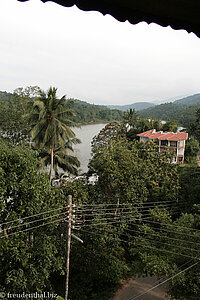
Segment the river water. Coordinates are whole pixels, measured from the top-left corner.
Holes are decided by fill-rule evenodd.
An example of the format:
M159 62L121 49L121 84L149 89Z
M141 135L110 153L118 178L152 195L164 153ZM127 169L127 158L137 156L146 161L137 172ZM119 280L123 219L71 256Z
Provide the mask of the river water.
M106 124L95 124L91 125L84 125L80 127L82 128L72 128L72 129L76 135L76 137L80 139L82 144L74 145L74 153L78 158L81 164L79 173L81 174L82 173L87 172L88 168L88 164L91 157L91 142L93 137L98 134L103 127L105 127Z

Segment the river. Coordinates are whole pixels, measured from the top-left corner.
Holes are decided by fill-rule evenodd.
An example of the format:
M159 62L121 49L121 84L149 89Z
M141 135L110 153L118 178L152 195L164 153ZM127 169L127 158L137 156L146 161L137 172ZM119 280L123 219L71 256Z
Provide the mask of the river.
M98 134L103 127L105 127L106 124L94 124L92 125L84 125L79 128L72 128L72 129L76 135L76 137L80 139L81 140L81 144L75 145L74 148L74 153L78 158L81 164L79 174L87 172L88 168L88 164L91 157L91 142L93 137Z

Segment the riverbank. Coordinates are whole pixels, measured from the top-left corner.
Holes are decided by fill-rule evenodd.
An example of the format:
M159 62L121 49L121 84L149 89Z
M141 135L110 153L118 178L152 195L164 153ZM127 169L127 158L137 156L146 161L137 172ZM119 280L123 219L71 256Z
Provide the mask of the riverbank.
M105 125L112 122L121 122L117 120L109 120L105 121L104 119L104 121L100 120L99 121L87 122L77 123L78 126L92 125L105 124Z

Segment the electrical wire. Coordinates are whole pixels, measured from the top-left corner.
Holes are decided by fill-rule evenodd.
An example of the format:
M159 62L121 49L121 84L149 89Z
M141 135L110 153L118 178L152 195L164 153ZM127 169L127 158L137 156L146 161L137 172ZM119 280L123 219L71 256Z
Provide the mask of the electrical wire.
M175 231L159 228L152 227L154 228L152 229L165 231L167 232L176 233L176 234L189 236L195 238L199 238L196 236L192 235L188 233ZM146 221L146 219L139 219L134 216L125 216L124 218L123 216L123 221L129 221L133 219L133 220L138 221ZM96 221L100 221L99 222L106 220L113 220L113 218L102 218L94 221ZM101 223L92 224L86 224L83 226L95 226L103 224ZM92 220L85 220L85 224L87 222L91 222L95 220L94 219L90 219ZM141 224L133 223L139 226L143 226L146 224ZM114 218L119 220L119 218L121 216L118 216ZM158 224L162 225L164 223L155 222ZM110 223L103 223L108 225L109 224L113 222L108 222ZM190 229L185 227L187 230ZM150 222L152 221L148 221L146 222ZM144 214L147 215L149 214ZM175 228L177 227L176 225Z
M93 212L97 212L97 210L101 211L99 212L106 211L104 212L111 211L127 211L125 210L134 211L132 212L136 211L141 212L145 211L149 211L149 209L157 208L159 206L148 206L144 207L140 207L128 208L129 207L125 208L121 208L115 207L117 208L104 209L92 209L86 210L88 209L82 210L76 210L76 213L81 214L88 215L87 213L91 211ZM168 206L171 204L165 204L158 208L172 208L172 206ZM92 214L90 214L90 215L94 215Z
M103 223L99 223L102 221L119 220L120 218L120 222L125 221L128 219L135 219L135 217L134 216L130 216L116 215L116 216L111 217L113 218L104 218L96 219L83 220L82 223L85 224L87 222L92 222L95 221L93 220L98 221L100 222L98 223L90 224L87 226L100 225ZM150 214L146 214L144 215L148 215ZM106 224L110 224L108 223L110 222L106 223ZM87 225L87 224L85 225L86 227Z
M200 243L196 242L189 241L173 238L166 236L154 234L150 232L147 232L139 231L131 229L125 228L125 230L138 233L147 234L157 237L159 237L169 239L175 241L181 242L185 242L197 245L200 245Z
M169 246L173 246L174 247L179 248L185 251L185 250L194 251L198 253L199 253L199 251L195 249L191 248L189 248L185 246L176 245L163 242L162 242L155 240L149 239L145 237L146 238L141 237L145 240L148 241L153 241L157 243ZM138 231L134 230L130 230L126 228L123 229L126 231L130 231L137 232L142 234L143 232ZM156 238L157 237L163 238L163 236L157 236L156 234ZM175 239L178 241L181 241L177 239ZM114 223L116 222L112 222L110 223ZM185 239L184 242L186 242ZM110 224L109 222L108 225ZM196 244L198 243L193 243ZM86 224L85 226L87 226Z
M135 249L137 246L142 247L152 249L156 251L164 252L169 253L171 254L180 256L189 258L194 259L200 260L200 258L191 256L184 254L179 253L164 249L155 248L155 247L148 246L144 245L146 246L136 243L138 244L134 245ZM80 231L85 232L89 234L95 235L102 236L102 234L95 233L90 231L85 230L81 228ZM125 243L129 243L129 244L132 242L124 240L117 238L119 239L114 238L109 236L110 239L113 240L120 241Z
M15 222L21 222L27 219L31 218L45 214L47 214L51 212L63 209L67 209L68 207L69 206L65 206L65 207L54 209L47 211L32 215L22 218L21 218L14 220L8 221L0 224L0 228L2 225L6 225ZM94 206L98 206L98 207L110 205L108 206L114 206L117 208L113 208L113 210L126 209L130 209L132 208L121 207L121 208L117 206L132 205L134 205L135 208L135 204L133 203L126 203L120 204L107 203L103 204L92 204L78 205L75 207L80 208L84 206L90 206L88 207ZM175 202L173 201L167 201L161 202L163 201L159 201L157 202L148 202L142 203L142 205L147 205L152 204L161 203L160 205L164 204L162 203ZM139 204L140 206L141 204L141 203ZM176 201L175 203L177 203ZM153 205L152 207L154 207ZM106 208L105 210L107 210ZM150 209L150 206L149 207Z
M145 237L146 238L141 237L143 238L139 237L145 241L149 241L164 245L171 246L185 250L194 251L198 253L199 253L199 251L195 249L190 248L178 245L171 244L163 242L162 242L155 240L149 239Z
M182 242L186 242L191 244L200 245L200 243L186 240L179 239L173 238L167 236L159 235L149 232L145 232L137 230L130 229L128 228L124 228L124 230L132 232L134 232L142 234L147 234L157 237L168 239L175 241ZM109 223L109 225L114 227L113 225ZM138 224L135 223L135 225L136 226L138 226ZM127 223L133 225L134 225L134 224L130 223ZM141 223L141 225L139 224L139 226L143 226Z
M159 284L157 283L162 284L161 281L163 278L165 281L166 276L163 276L158 279L158 280L153 283L153 288L156 288L156 285ZM188 264L192 262L192 259L188 261L177 268L177 270L181 269L183 267ZM149 290L149 289L144 292L145 293L149 291ZM140 294L135 295L138 296L142 294ZM131 300L131 298L130 298L127 300ZM171 273L170 278L172 274L173 273Z
M66 213L60 213L62 214L58 214L54 215L44 218L41 219L28 222L29 223L20 224L16 226L11 227L10 229L16 228L22 226L28 225L32 223L38 222L43 220L46 219L53 217L58 216ZM134 217L129 216L126 216L126 219L123 215L119 216L118 215L113 218L115 219L111 218L110 219L108 218L101 219L98 221L107 220L115 220L123 217L123 222L124 220L124 219L127 220L127 217L128 217L129 222L133 217L136 221L137 220L141 221L141 219L138 219ZM44 212L30 216L26 217L22 219L18 219L19 222L19 220L21 221L27 219L31 217L37 216L39 215L48 213L54 211L66 208L68 208L68 206L67 206L65 207L64 207L52 210L45 212ZM95 224L91 224L91 226L102 225L107 224L107 223L99 223ZM115 222L109 222L108 224L115 223L119 223L122 221L118 222L114 221ZM85 220L85 222L94 221L92 220ZM2 224L7 224L11 222L10 220L9 222L4 223ZM178 232L179 234L181 233L179 232ZM88 225L83 225L86 226ZM15 219L14 221L16 221ZM161 222L160 224L162 224ZM89 224L88 226L90 226ZM31 228L30 229L31 231Z
M167 232L179 234L186 235L194 238L198 238L198 236L196 236L183 232L174 231L163 228L151 227L149 228L152 228L154 230L161 230ZM134 223L137 224L139 226L144 226L144 225L146 226L146 224L140 224ZM136 218L135 219L136 221L140 221L141 223L141 219ZM158 224L162 225L162 223L156 222L156 224ZM154 223L155 222L149 221L146 222ZM144 221L146 221L146 219L142 219ZM187 230L189 229L190 231L190 228L186 228ZM150 226L148 223L147 225Z
M9 236L18 234L24 232L30 231L34 229L48 225L53 223L58 222L63 220L63 217L62 219L58 219L47 223L38 225L30 228L19 231L13 233L7 234L1 237L0 236L0 240L2 238L7 238Z
M77 207L78 209L77 211L83 212L84 211L102 210L113 210L120 209L118 210L129 209L138 209L151 208L162 207L160 208L167 206L171 206L175 203L159 203L161 204L149 205L137 205L139 206L135 205L123 206L122 207L117 205L114 206L116 207L108 208L100 207L94 208L96 207L92 208L86 208L82 209L81 207ZM80 209L82 210L79 210Z
M158 222L152 221L148 221L146 222L157 224L168 226L176 227L177 228L185 229L189 230L187 229L194 231L200 232L200 230L198 229L191 228L175 225L169 224Z
M61 213L53 215L43 218L34 220L27 223L23 223L18 225L7 228L5 229L9 230L23 226L26 226L31 224L36 223L40 221L41 221L54 217L64 215L67 213L65 212L63 213Z
M170 202L179 203L177 200L169 200L167 201L158 201L152 202L136 203L132 202L122 203L116 204L118 203L113 204L115 203L101 203L93 204L95 203L89 204L80 204L75 207L82 207L89 206L87 207L96 206L114 206L129 205L147 205L147 204L166 203Z
M127 300L133 300L137 299L142 296L146 294L151 291L167 282L176 277L184 272L185 272L190 269L194 267L196 265L200 263L198 262L195 263L181 271L167 279L153 287L142 293L133 297L132 297Z
M38 216L40 215L49 213L57 210L66 209L69 207L67 206L64 207L55 209L47 211L32 215L22 218L21 218L14 220L13 220L6 222L0 224L0 228L2 225L6 225L10 223L19 221L20 222L27 219Z

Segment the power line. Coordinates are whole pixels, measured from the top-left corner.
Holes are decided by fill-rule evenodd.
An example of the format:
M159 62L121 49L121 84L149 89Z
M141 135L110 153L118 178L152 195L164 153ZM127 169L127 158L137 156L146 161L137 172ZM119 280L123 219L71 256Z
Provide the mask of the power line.
M164 252L177 255L190 258L200 260L200 258L191 256L184 254L182 254L168 250L164 249L161 249L145 245L146 246L139 244L136 245L142 247L152 249L156 251Z
M179 202L180 204L179 200L178 203L177 200L170 200L166 201L156 201L150 202L146 201L148 202L138 203L133 202L119 203L120 204L114 203L99 203L93 204L95 203L89 204L80 204L75 207L81 207L90 206L88 207L95 206L112 206L121 205L119 206L124 205L146 205L151 204L162 203L160 204L164 203L173 202L178 204Z
M155 202L154 204L150 203L136 203L118 204L116 203L112 205L113 204L91 205L85 206L81 206L77 205L76 208L79 210L83 211L87 210L87 211L91 210L100 209L104 210L115 209L136 209L161 207L161 208L164 206L173 206L177 207L177 203L175 202L167 202L157 203Z
M80 210L76 210L76 213L81 214L81 213L85 215L87 214L85 213L93 212L97 212L99 210L100 212L105 211L105 212L110 211L127 211L125 210L134 211L132 212L137 211L137 212L150 211L148 210L152 208L156 208L159 206L152 206L138 207L134 206L134 208L123 207L107 208L90 209ZM165 204L158 208L172 208L172 206L168 206L171 204Z
M63 220L63 218L59 219L43 224L39 224L41 225L36 226L26 229L12 233L5 235L1 237L0 238L5 238L9 236L18 234L24 232L30 231L34 229L48 225L53 223L58 222Z
M174 231L163 228L149 227L155 230L161 230L167 232L179 234L186 235L194 238L198 238L198 236L196 236L183 232ZM148 224L137 224L137 226L142 226L146 225L151 226ZM141 223L141 220L137 218L135 218L136 221L140 221ZM157 224L163 225L161 224L163 223L156 222L156 223ZM153 223L155 223L155 222L149 221L146 222ZM147 221L145 220L147 219L143 219L143 221ZM189 230L191 229L189 228L185 228ZM173 226L172 224L171 226Z
M146 294L156 288L171 280L172 279L192 268L196 265L200 263L198 262L195 263L181 271L167 279L153 287L149 289L145 292L138 295L134 297L129 298L128 300L134 300Z
M157 237L168 239L175 241L181 242L185 242L197 245L200 245L200 243L191 241L173 238L166 236L156 234L149 232L145 232L137 230L130 229L128 228L124 228L124 230L132 232L134 232L142 234L147 234ZM137 224L135 223L136 226L144 226L141 224ZM131 224L133 225L135 224L129 223L127 224ZM114 227L114 226L110 224L110 225Z
M134 216L117 216L118 217L110 218L103 218L98 220L94 219L89 220L85 220L85 224L87 222L98 221L100 222L106 220L112 220L121 218L122 219L122 220L118 222L125 221L129 221L133 220L143 222L141 221L146 221L146 219L139 219ZM168 232L175 233L181 235L186 235L194 238L198 238L199 237L183 232L174 231L160 228L157 228L153 227L153 229L158 230L160 230ZM106 224L108 225L114 222L107 222L109 223L105 223L87 224L83 226L93 226ZM138 226L143 226L146 224L141 224L133 223L135 224ZM162 226L162 223L156 222L157 224L161 224ZM150 214L146 214L144 215L148 215ZM150 222L152 221L148 221L146 222ZM133 224L132 223L128 223L131 224ZM191 228L186 228L189 229ZM172 224L171 226L173 226ZM176 225L175 227L177 227ZM122 218L123 217L123 220Z
M118 215L111 218L102 218L96 221L98 221L107 220L105 221L112 220L119 220L120 217L121 219L121 220L117 222L116 221L107 223L101 223L93 224L95 223L88 225L82 225L85 226L91 226L102 225L106 224L107 225L113 223L121 223L123 221L127 221L128 219L130 223L131 219L138 220L141 222L141 219L138 219L133 216L128 216ZM32 223L38 222L43 220L46 219L60 215L66 213L61 213L59 214L50 216L42 219L31 221L27 223L18 225L19 226L14 226L9 229L16 228L22 226L28 225ZM23 218L24 219L25 219L38 215L44 214L46 212L41 212L43 213L38 214ZM191 236L191 235L183 233L177 232L179 234L183 234ZM94 220L92 220L85 220L85 222L90 222ZM58 209L55 209L47 212L46 213L54 211ZM144 225L138 224L136 225L141 226L143 226ZM60 209L64 209L65 207L61 208L58 208ZM5 223L9 223L11 222L7 222ZM34 227L33 227L32 228L36 228ZM174 233L173 230L172 232ZM20 218L19 220L21 220ZM31 230L31 228L29 229ZM192 237L194 237L193 235Z
M180 256L189 258L194 259L200 260L200 258L191 256L184 254L179 253L164 249L161 249L149 246L138 244L133 246L136 246L134 247L138 246L146 248L152 249L156 251L164 252ZM89 234L102 236L102 234L100 234L89 231L83 230L81 227L80 231L85 232ZM109 236L110 239L123 242L126 243L134 243L132 242L128 241L120 239L120 238L117 239Z
M145 240L149 241L153 241L157 243L165 245L170 246L176 247L184 250L188 250L192 251L199 252L199 251L195 249L189 248L185 246L176 245L163 242L159 241L146 238L142 237L139 238L143 238ZM137 232L142 234L143 232L138 231L134 230L130 230L126 228L124 228L125 232L126 230L130 231ZM109 225L111 223L120 223L118 222L111 222L106 224ZM155 235L159 238L159 237L163 238L163 236L159 236ZM83 227L84 227L88 225L83 225ZM179 240L177 239L177 241L181 241ZM96 223L95 225L97 225ZM111 226L113 226L112 224ZM186 242L185 240L184 242ZM194 244L196 244L195 242Z
M131 231L144 234L147 234L158 237L169 239L174 241L183 242L191 243L196 245L200 245L200 243L196 242L189 241L173 238L166 236L154 234L150 232L146 232L138 231L126 228L125 230L129 231L133 232Z
M17 222L22 222L24 220L34 217L44 214L46 214L57 210L66 209L67 207L68 206L60 208L59 208L51 210L44 212L43 212L36 214L28 216L23 218L18 218L20 219L13 220L6 222L0 224L0 226L9 224L10 223L15 222L19 221Z
M173 202L175 201L159 201L157 202L147 202L140 204L142 203L131 203L115 204L111 203L97 204L88 204L78 205L75 207L79 208L87 206L91 207L92 206L98 206L98 208L102 206L114 206L116 207L112 209L114 210L130 209L132 208L124 207L117 207L119 206L134 205L134 206L134 208L141 208L141 206L140 207L136 207L135 205L140 205L144 205L149 208L152 207L152 208L156 206L147 206L150 204L154 204L159 203L163 206L164 203L168 203ZM43 212L25 217L24 218L20 218L15 220L8 221L0 224L0 226L9 224L15 222L22 222L27 219L31 218L45 214L47 214L51 212L67 208L67 206L65 207L59 208L50 210L45 212ZM177 203L176 200L175 203ZM87 208L84 209L87 210ZM107 210L109 209L104 209ZM91 210L93 210L92 208Z
M143 214L145 212L149 212L149 209L139 210L135 209L137 210L129 209L129 211L123 211L116 208L117 209L107 210L102 212L102 210L100 210L99 214L96 209L96 211L92 211L95 213L90 213L78 211L78 214L76 210L76 212L79 216L80 216L80 215L85 217L88 216L98 216L111 215L115 216L113 215L119 215L119 213L122 217L123 214L128 214L132 213ZM111 212L108 212L109 211Z
M199 253L199 251L195 249L190 248L178 245L173 244L173 245L168 243L162 242L155 240L149 239L145 237L146 238L141 238L141 237L139 238L146 240L144 241L149 241L153 242L152 241L156 243L158 243L164 245L176 247L181 249L186 250L194 251Z
M198 229L191 228L175 225L169 224L158 222L152 221L148 221L146 222L157 224L168 226L170 226L183 229L187 229L188 230L189 229L190 230L199 232L200 230Z
M26 226L31 224L36 223L40 221L42 221L53 217L60 216L66 214L66 212L62 212L64 213L61 213L53 215L43 218L34 220L27 223L23 223L18 225L7 228L5 228L9 230L23 226Z
M156 288L157 283L161 283L162 285L161 280L164 279L165 281L166 276L164 276L160 277L157 281L155 281L153 285L155 285L152 287ZM177 268L177 270L181 269L182 267L188 264L192 261L192 259L188 261ZM137 294L139 295L135 295L137 296L144 295L142 294ZM150 290L148 288L148 291L147 289L145 293L146 293ZM131 300L131 298L127 299L130 300ZM171 274L172 276L172 273Z

